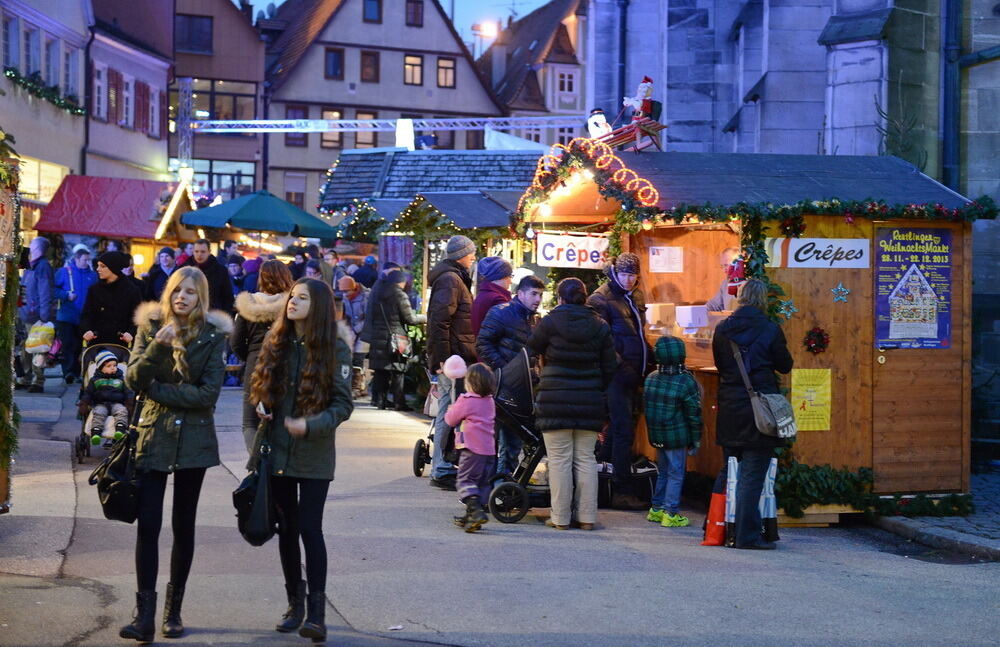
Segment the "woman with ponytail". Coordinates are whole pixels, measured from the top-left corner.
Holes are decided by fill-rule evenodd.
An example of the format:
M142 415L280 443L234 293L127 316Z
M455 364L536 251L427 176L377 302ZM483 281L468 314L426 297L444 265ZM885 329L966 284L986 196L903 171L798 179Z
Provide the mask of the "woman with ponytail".
M299 635L321 642L326 636L325 620L327 557L322 530L323 511L330 483L334 476L336 428L351 416L353 409L351 389L352 357L345 323L337 321L333 294L329 286L321 280L302 278L293 285L283 309L265 337L250 384L251 400L265 424L261 425L252 445L249 468L254 469L258 463L260 447L265 440L271 447L272 493L279 519L279 551L289 606L275 630L285 633L298 630ZM300 540L305 552L306 582L302 582Z
M204 274L196 267L181 267L169 277L159 302L144 303L136 311L137 334L125 378L130 389L146 395L138 422L136 466L139 474L138 529L135 553L138 587L135 618L120 630L120 637L152 642L155 631L156 582L158 569L158 539L161 526L167 477L172 473L174 482L172 524L174 541L170 566L170 580L166 590L162 632L165 637L179 637L185 632L179 613L193 556L196 511L205 470L220 463L213 415L225 373L223 351L233 323L226 313L208 310L209 288Z

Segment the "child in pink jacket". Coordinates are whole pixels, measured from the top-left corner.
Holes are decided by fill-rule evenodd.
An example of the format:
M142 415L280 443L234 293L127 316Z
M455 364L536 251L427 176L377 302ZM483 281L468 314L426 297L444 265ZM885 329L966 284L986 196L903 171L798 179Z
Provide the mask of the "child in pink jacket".
M468 532L476 532L488 519L481 504L487 501L491 488L495 459L494 426L495 408L493 399L495 380L492 371L485 364L477 363L468 367L465 382L467 390L446 411L445 420L448 425L457 428L455 432L455 446L459 453L456 487L461 501L466 504L465 516L455 517L455 523Z

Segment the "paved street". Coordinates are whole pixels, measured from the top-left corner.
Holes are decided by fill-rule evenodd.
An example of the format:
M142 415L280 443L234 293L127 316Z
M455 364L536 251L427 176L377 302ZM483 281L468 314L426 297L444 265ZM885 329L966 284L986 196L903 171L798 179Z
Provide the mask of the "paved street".
M449 519L458 508L454 494L433 489L410 473L411 446L427 429L424 419L360 407L338 433L338 470L323 520L329 555L330 644L565 645L596 643L619 645L994 645L1000 628L1000 563L985 563L919 546L872 528L785 529L777 552L737 551L699 546L701 515L691 510L691 528L669 530L646 522L640 514L602 510L598 532L554 532L532 516L516 525L489 524L478 536L456 531ZM14 510L0 519L0 645L122 645L116 630L129 616L134 600L133 527L104 520L87 476L95 460L73 470L69 440L80 431L72 409L73 395L18 396L25 418L14 483ZM276 542L254 549L238 537L230 499L247 457L238 427L241 391L225 390L217 414L224 466L209 471L199 510L198 546L183 617L191 632L176 644L209 645L307 644L303 638L278 635L271 628L284 606ZM161 546L161 595L169 556L170 531L165 526Z

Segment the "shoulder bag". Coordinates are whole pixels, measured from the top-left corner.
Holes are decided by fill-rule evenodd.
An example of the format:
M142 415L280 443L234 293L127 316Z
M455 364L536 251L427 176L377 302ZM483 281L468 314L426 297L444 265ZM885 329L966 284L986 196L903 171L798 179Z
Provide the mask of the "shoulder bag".
M741 351L738 345L730 340L733 351L734 357L751 401L756 426L759 432L763 435L785 439L794 439L797 433L797 429L793 410L787 398L779 394L762 394L754 390L751 384Z
M405 360L410 358L412 354L412 346L411 341L406 334L393 333L388 321L383 305L380 302L379 306L387 329L390 335L390 350L401 360Z
M110 453L93 470L88 479L89 485L96 485L104 516L110 520L116 520L131 524L136 520L138 512L138 498L139 480L135 472L136 446L138 437L137 422L143 407L144 396L140 395L136 397L130 425L126 433L114 443Z
M233 502L236 512L239 531L245 540L253 546L262 546L277 532L277 515L274 507L270 484L271 468L271 447L265 433L266 426L270 421L262 419L259 424L257 438L263 437L259 449L258 460L254 470L247 475L233 493Z

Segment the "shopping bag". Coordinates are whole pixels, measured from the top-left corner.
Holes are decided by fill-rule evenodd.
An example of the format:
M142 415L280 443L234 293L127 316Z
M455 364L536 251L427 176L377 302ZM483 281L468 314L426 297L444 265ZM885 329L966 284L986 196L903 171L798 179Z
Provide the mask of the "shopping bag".
M55 328L53 322L48 322L44 323L40 320L31 326L24 347L26 352L33 354L37 354L48 353L52 346L55 336Z

